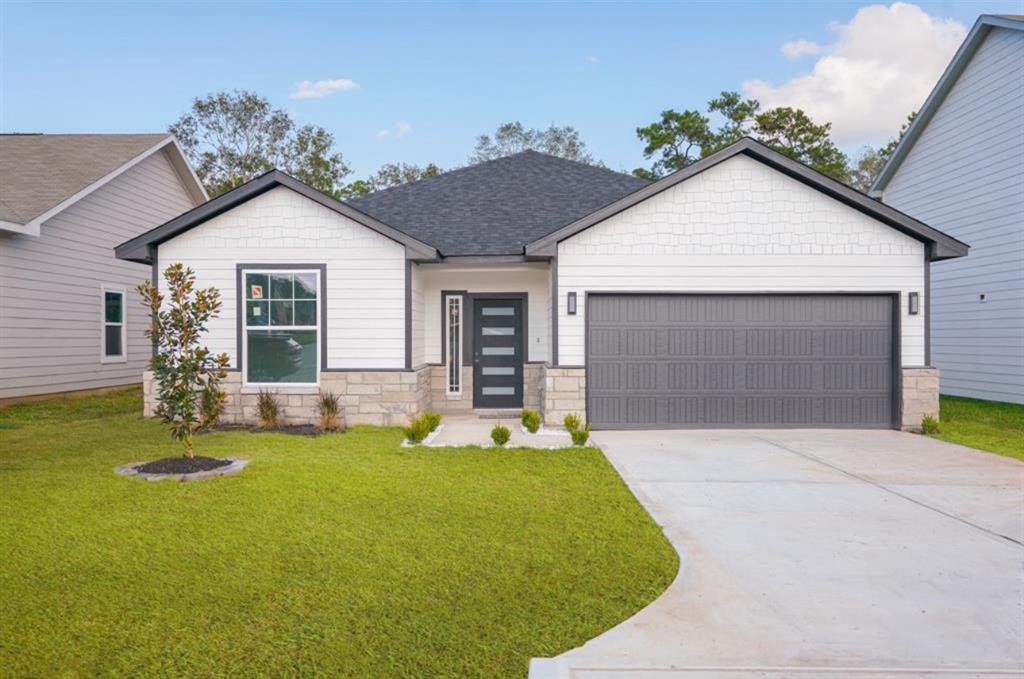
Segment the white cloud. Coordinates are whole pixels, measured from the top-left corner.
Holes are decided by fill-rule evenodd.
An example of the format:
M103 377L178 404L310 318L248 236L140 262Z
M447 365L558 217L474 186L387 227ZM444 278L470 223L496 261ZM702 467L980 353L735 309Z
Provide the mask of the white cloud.
M806 55L815 55L820 53L821 49L817 43L804 39L799 39L783 43L781 51L788 59L796 59Z
M399 121L394 124L393 129L380 129L375 135L378 140L382 140L390 138L400 138L412 132L413 128L411 124L405 121Z
M761 101L763 107L788 106L802 108L818 122L832 122L834 140L843 146L878 143L896 134L908 114L919 109L966 34L965 26L955 20L930 16L916 5L898 2L890 6L874 5L861 8L847 24L832 22L827 28L836 34L834 42L820 48L822 56L816 61L812 70L778 85L760 80L746 81L743 86L746 95Z
M316 81L304 80L295 84L292 92L289 96L290 99L314 99L326 97L336 92L350 91L359 89L359 85L351 79L334 79L332 80L322 80Z

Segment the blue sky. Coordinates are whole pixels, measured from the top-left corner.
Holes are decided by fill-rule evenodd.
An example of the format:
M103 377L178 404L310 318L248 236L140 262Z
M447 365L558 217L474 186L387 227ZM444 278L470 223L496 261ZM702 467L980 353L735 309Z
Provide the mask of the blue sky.
M722 89L739 89L756 79L772 85L749 86L774 103L805 98L841 120L851 108L848 97L871 91L864 110L880 112L876 129L862 129L866 113L838 123L845 149L882 140L914 98L922 99L961 38L956 22L968 29L979 13L1024 13L1024 0L1012 2L931 2L897 8L884 5L858 15L866 3L514 4L87 4L0 4L0 128L4 131L67 132L132 132L161 130L187 109L193 97L222 89L251 88L293 113L299 123L316 123L330 130L357 177L370 173L385 161L434 162L446 167L463 163L477 135L515 118L530 126L574 125L596 156L617 170L645 164L634 128L655 120L662 109L700 107ZM870 42L877 35L885 69L895 62L894 87L907 91L906 81L918 83L909 99L892 104L895 94L876 87L878 65L865 62L877 50ZM299 81L350 79L359 87L312 99L289 99ZM842 80L830 109L815 93ZM810 46L787 58L781 47L798 39ZM891 28L900 39L884 39L883 28Z

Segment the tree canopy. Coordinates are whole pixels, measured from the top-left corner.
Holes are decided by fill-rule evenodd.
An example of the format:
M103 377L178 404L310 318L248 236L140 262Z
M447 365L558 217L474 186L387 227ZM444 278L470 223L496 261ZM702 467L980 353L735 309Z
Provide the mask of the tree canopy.
M401 185L407 183L430 178L440 174L444 171L436 164L432 163L423 166L398 162L385 164L375 173L366 179L353 182L344 189L343 194L347 199L362 196L377 191Z
M876 149L871 147L865 147L851 168L849 182L850 186L864 192L868 192L876 180L901 139L906 133L918 113L914 112L909 115L899 131L898 135L892 138L884 145Z
M501 124L492 135L478 135L475 147L468 159L468 164L475 164L503 157L527 150L532 150L576 161L594 165L604 165L592 157L578 131L570 126L559 127L552 125L546 129L525 128L521 122L515 121Z
M279 169L328 194L338 195L342 180L350 173L341 153L333 152L334 136L321 127L313 125L297 126L288 113L282 109L273 108L267 99L253 92L237 90L233 92L219 92L194 100L190 110L169 126L169 131L175 135L210 195L218 195L274 168Z

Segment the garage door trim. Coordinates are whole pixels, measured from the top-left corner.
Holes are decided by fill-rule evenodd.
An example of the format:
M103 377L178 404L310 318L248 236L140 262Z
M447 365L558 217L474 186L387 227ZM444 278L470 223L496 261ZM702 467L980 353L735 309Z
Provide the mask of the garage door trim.
M806 297L819 296L830 297L847 296L888 297L891 302L891 368L892 372L891 391L891 428L898 429L902 416L902 372L901 339L902 335L901 320L901 292L889 290L871 291L811 290L791 291L781 290L759 291L720 291L628 290L584 291L584 371L589 372L591 363L590 356L590 335L591 301L592 297L633 296L673 296L677 297L712 296L773 296ZM587 412L587 422L591 423L591 379L585 379L585 401ZM593 430L609 429L622 429L622 427L604 427L590 423ZM734 425L730 428L765 428L760 426L746 425ZM651 429L647 426L635 426L630 429Z

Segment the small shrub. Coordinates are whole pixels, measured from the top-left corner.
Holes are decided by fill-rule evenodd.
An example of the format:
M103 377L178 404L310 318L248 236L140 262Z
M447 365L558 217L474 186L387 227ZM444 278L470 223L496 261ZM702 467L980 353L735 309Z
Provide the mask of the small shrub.
M521 424L531 433L536 433L539 429L541 425L541 417L539 412L523 409L521 416Z
M257 400L257 414L259 421L259 427L266 429L273 429L280 426L280 414L281 408L279 400L275 394L261 389L258 393Z
M499 423L492 428L490 435L496 446L502 447L510 440L511 434L509 428Z
M564 417L563 422L566 429L570 432L578 430L582 425L582 421L579 415L573 413L569 413Z
M924 416L922 420L922 432L927 435L931 435L939 433L940 427L938 419L931 416Z
M340 397L334 393L320 391L317 402L317 409L319 416L319 427L321 431L328 432L342 431Z
M586 427L570 430L570 434L574 445L578 446L582 446L586 445L590 434L590 427L588 423Z
M424 415L411 420L409 425L404 428L405 438L412 444L420 444L431 432L431 421Z
M422 417L426 419L429 424L430 430L431 432L437 429L440 425L442 417L439 413L428 411L423 413Z

